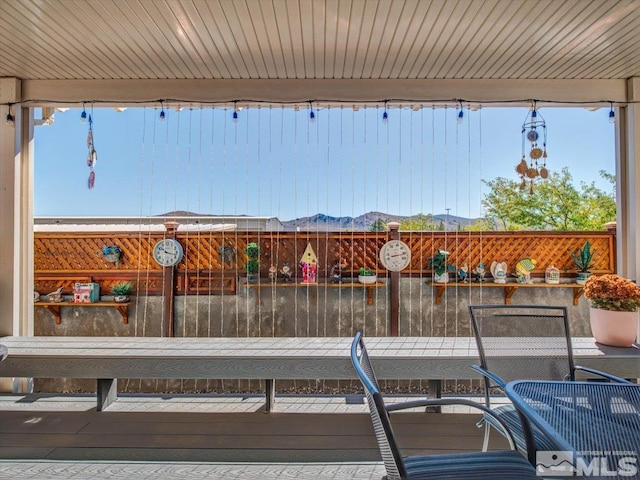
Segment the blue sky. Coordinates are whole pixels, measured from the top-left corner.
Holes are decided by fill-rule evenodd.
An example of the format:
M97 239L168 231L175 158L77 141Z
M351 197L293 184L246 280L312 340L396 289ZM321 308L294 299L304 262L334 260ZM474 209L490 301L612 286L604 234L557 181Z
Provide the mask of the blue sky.
M80 123L81 108L56 113L54 125L36 127L34 210L36 216L144 216L182 209L202 214L276 216L283 220L321 213L337 216L355 216L374 210L391 214L444 213L465 217L481 217L481 198L486 188L480 180L501 176L518 180L515 168L522 154L521 126L528 113L524 108L484 108L479 111L464 110L464 122L457 124L458 109L428 107L418 110L390 108L388 124L381 122L383 108L367 107L354 112L350 107L315 110L316 120L310 123L308 109L295 110L283 107L242 109L235 124L230 109L165 109L166 121L160 121L157 108L130 108L123 112L97 107L86 109L93 119L94 144L98 154L95 188L87 189L87 124ZM582 108L540 108L547 125L548 169L556 172L567 166L575 181L593 182L605 190L612 188L599 178L598 170L615 171L614 126L608 122L608 107L593 112Z

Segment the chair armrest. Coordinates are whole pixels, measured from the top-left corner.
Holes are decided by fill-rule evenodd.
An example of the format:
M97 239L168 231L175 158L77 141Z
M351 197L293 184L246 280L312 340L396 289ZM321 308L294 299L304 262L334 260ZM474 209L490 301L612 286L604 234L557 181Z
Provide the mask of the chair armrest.
M587 367L579 366L575 366L573 370L578 370L597 375L615 382L618 383L631 384L633 383L627 380L605 372Z
M410 408L433 406L452 405L463 405L475 408L494 418L503 429L503 433L508 440L512 450L516 449L513 436L507 425L494 411L479 403L470 400L459 398L442 399L422 399L404 402L400 403L390 404L385 407L388 412L398 411Z
M506 387L506 383L503 379L489 371L478 365L471 365L471 368L476 371L487 377L491 380L498 386L503 389Z

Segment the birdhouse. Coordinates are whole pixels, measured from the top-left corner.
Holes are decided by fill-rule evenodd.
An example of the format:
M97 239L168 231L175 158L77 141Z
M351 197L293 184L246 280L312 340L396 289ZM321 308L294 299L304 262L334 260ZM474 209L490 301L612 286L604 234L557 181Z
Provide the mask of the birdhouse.
M309 242L306 248L300 261L300 265L302 269L302 283L316 283L317 279L317 267L318 263L317 258L312 247Z

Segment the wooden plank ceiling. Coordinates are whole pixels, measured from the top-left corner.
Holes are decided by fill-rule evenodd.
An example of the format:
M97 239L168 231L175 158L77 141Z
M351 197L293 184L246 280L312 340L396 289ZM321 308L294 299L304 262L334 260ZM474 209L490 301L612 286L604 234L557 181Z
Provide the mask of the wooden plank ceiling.
M0 0L0 77L16 77L23 80L118 79L565 79L624 79L640 75L640 0L176 0Z

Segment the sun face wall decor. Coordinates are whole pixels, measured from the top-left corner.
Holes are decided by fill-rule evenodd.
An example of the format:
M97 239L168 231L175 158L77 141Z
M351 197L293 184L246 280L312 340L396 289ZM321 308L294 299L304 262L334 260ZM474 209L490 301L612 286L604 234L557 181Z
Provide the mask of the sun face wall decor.
M549 173L546 167L547 151L547 130L545 121L537 110L534 103L522 126L521 132L522 136L522 156L520 162L516 167L516 171L520 176L521 179L520 190L524 190L529 183L529 193L533 193L534 183L537 178L544 179L548 178ZM526 160L526 146L527 140L530 144L529 154L529 161Z

